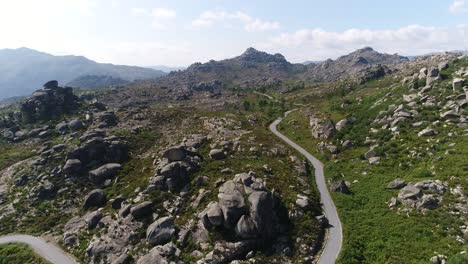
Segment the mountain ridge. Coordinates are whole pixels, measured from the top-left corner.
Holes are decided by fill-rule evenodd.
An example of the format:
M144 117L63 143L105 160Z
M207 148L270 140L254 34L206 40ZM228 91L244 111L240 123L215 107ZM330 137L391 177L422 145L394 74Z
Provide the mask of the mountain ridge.
M108 63L99 63L82 56L69 55L61 56L56 56L46 53L23 47L18 49L6 49L0 50L0 89L0 98L4 98L16 96L26 95L38 88L45 82L51 79L55 79L65 84L81 76L90 75L104 75L129 81L157 78L165 74L164 72L146 68L134 66L116 65Z

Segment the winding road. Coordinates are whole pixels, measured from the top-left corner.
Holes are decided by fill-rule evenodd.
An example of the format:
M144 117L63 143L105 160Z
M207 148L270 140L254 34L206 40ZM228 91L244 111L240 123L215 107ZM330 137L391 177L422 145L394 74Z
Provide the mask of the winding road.
M28 235L8 235L0 237L0 244L9 243L23 243L29 245L34 251L34 252L42 257L46 260L54 264L78 264L75 260L60 248L59 247L47 242L41 238Z
M277 129L277 125L284 119L280 117L271 124L269 130L289 145L298 151L310 161L315 169L315 176L316 184L320 193L322 206L324 213L328 220L330 225L327 238L326 238L324 247L317 263L322 264L330 264L335 263L342 246L342 227L337 210L328 190L324 175L323 164L316 158L304 149L282 134ZM292 110L285 113L284 117L285 117L294 110Z

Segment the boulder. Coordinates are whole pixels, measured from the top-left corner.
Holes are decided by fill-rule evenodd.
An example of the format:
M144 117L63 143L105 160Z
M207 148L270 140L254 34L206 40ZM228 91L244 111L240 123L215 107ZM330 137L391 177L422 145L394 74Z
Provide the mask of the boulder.
M354 145L353 144L351 140L345 140L342 144L343 147L346 148L350 148Z
M105 193L100 189L97 189L93 190L86 195L84 203L84 208L99 207L101 207L105 205L107 201L107 199Z
M58 123L55 128L56 129L58 133L63 135L67 133L69 128L67 123L63 122L59 123Z
M242 215L246 212L246 207L243 195L243 188L242 184L236 183L230 180L225 183L220 187L218 197L219 201L219 205L223 213L224 217L224 226L228 228L233 228Z
M88 229L93 229L97 226L98 222L102 219L103 215L102 214L99 210L97 210L87 214L87 216L85 218L85 222L87 223L88 227Z
M153 211L153 203L148 201L147 201L132 207L131 206L130 213L136 219L145 217L151 215Z
M418 135L419 137L426 136L433 136L437 134L435 130L428 127L429 128L426 128L419 132Z
M454 110L451 110L447 111L441 114L440 116L442 120L446 120L455 119L459 118L461 116Z
M221 160L226 158L226 156L224 152L222 151L224 150L216 149L212 149L209 153L210 158L214 160Z
M369 164L371 165L375 165L380 163L381 158L379 157L372 157L368 159Z
M165 245L159 245L151 249L149 253L143 256L138 259L137 264L162 264L177 263L169 260L173 260L176 254L180 254L180 250L173 245L172 243L169 243Z
M336 123L336 129L337 131L341 131L344 128L350 125L354 120L354 118L347 118L343 119Z
M93 183L97 184L101 184L106 180L115 177L117 173L121 168L121 165L117 163L109 163L89 172L89 178Z
M175 146L177 147L172 147L166 150L163 155L164 158L168 159L169 162L180 161L184 160L186 157L186 150L184 146Z
M83 122L79 119L74 119L68 123L69 128L74 131L80 130L80 129L84 128L84 126Z
M43 86L43 88L48 89L53 89L58 88L58 81L54 80L53 80L46 82Z
M423 194L420 189L411 184L408 184L408 185L401 189L398 194L398 198L402 204L409 206L414 206L417 201L421 198Z
M114 199L113 199L111 204L113 209L119 210L122 206L122 204L126 199L126 197L121 195L119 195L119 196Z
M73 175L77 173L81 170L82 166L82 164L80 160L78 159L68 159L65 164L63 168L63 172L67 175Z
M349 194L350 192L350 191L344 180L340 180L333 183L332 184L330 188L332 192L340 192L345 194Z
M435 195L431 194L428 195L424 194L419 201L415 205L417 209L428 209L432 210L437 208L439 205L439 200Z
M46 83L43 90L39 90L33 93L34 94L21 104L21 114L23 121L30 123L38 121L45 121L59 118L64 114L72 113L79 109L81 102L73 93L72 88L66 87L64 88L56 86L55 81Z
M174 224L174 220L173 217L162 217L151 224L147 229L146 233L146 237L148 241L151 245L162 245L170 241L174 235L176 231Z
M129 255L125 253L124 253L118 257L111 262L111 264L129 264L133 263L133 258Z
M334 124L332 120L323 120L315 117L311 117L309 122L314 138L330 138L334 136L336 132L335 124Z
M403 179L399 178L398 178L394 180L388 184L386 188L389 189L400 189L407 185L406 184Z
M211 225L217 226L221 226L223 223L224 218L223 216L223 212L220 207L218 202L213 202L209 204L206 210L206 215L208 220Z
M311 200L306 196L298 194L297 197L296 201L296 205L299 209L303 211L307 211L313 209L313 204Z
M364 154L364 157L369 160L369 159L377 156L377 150L376 152L375 148L372 148Z
M464 83L464 79L460 78L455 78L454 80L453 78L452 85L453 91L461 90L463 86Z

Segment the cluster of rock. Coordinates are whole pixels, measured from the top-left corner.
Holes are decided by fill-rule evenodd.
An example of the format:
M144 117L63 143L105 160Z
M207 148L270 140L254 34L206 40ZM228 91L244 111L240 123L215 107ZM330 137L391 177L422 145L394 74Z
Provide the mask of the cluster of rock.
M447 188L447 183L439 180L427 180L418 182L414 184L410 183L406 184L402 179L398 178L391 182L387 185L387 189L400 189L397 197L393 197L389 202L388 205L390 208L394 208L400 204L407 207L414 208L420 210L432 210L438 208L440 203L442 200L442 195L446 192Z
M232 243L221 241L216 242L215 250L211 251L201 260L197 263L226 263L235 259L245 257L245 255L259 246L267 244L270 240L275 238L279 235L281 230L278 218L276 214L279 205L271 192L267 190L265 183L262 179L256 178L254 172L238 174L233 179L226 182L219 188L218 201L209 203L205 210L199 214L199 220L195 234L197 234L197 242L206 243L208 236L203 234L214 228L226 230L235 234L236 242Z
M89 170L89 178L91 182L100 185L106 185L110 184L110 180L115 176L117 172L121 167L119 163L123 162L127 157L128 148L126 143L121 138L114 136L107 137L105 131L97 129L88 131L79 138L80 142L78 146L69 151L66 155L67 159L63 169L66 174L72 176L77 175L84 170L91 168L95 168L93 170Z
M21 105L21 111L24 122L33 122L43 120L49 120L57 118L66 113L72 113L77 110L81 103L78 98L73 93L72 88L68 87L63 88L58 86L58 81L50 81L45 84L43 89L37 91Z
M188 185L190 181L189 176L195 172L199 167L202 160L201 156L197 154L195 147L186 147L184 144L179 146L171 147L164 152L162 160L157 163L155 175L149 179L148 191L156 189L160 190L179 191Z
M328 119L327 120L321 119L315 116L311 116L309 119L309 124L311 128L312 134L314 138L322 138L327 139L333 137L336 133L336 128L334 123L332 120Z

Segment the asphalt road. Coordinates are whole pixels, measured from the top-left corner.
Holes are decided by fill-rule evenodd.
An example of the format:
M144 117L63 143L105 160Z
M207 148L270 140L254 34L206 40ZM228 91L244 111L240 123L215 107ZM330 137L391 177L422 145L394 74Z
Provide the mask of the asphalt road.
M37 254L41 256L46 260L54 264L77 264L77 262L70 256L57 246L51 244L40 238L28 235L8 235L0 237L0 244L9 243L23 243L29 245Z
M269 127L271 131L289 145L298 151L310 161L315 169L315 176L316 184L320 193L322 206L324 213L328 220L330 225L323 249L318 262L320 264L328 264L335 263L342 246L342 226L336 208L328 190L324 175L323 164L316 158L304 149L282 134L277 129L277 125L281 122L283 118L278 118ZM286 117L291 111L289 111L285 113Z

